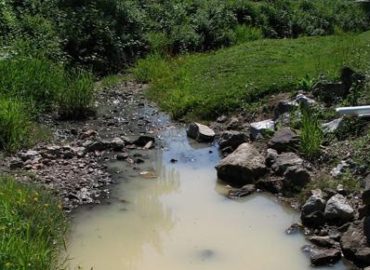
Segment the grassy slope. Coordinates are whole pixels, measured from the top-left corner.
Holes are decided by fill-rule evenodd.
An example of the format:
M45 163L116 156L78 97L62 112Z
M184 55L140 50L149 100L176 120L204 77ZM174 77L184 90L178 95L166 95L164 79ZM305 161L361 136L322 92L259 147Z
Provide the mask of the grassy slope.
M63 211L56 201L43 191L33 187L27 186L17 183L13 179L6 177L0 177L0 269L23 270L52 270L56 269L56 256L58 256L57 250L60 246L66 225Z
M134 72L138 79L151 82L150 97L159 103L162 108L172 113L174 117L191 116L199 118L210 118L225 112L242 107L250 107L263 97L274 92L283 91L290 91L296 89L300 81L307 76L311 78L317 78L321 73L330 78L336 77L340 68L345 64L362 69L361 63L370 63L370 31L359 35L334 36L326 37L309 37L296 39L274 40L263 40L245 43L241 45L207 54L197 54L164 60L158 56L151 56L138 62Z

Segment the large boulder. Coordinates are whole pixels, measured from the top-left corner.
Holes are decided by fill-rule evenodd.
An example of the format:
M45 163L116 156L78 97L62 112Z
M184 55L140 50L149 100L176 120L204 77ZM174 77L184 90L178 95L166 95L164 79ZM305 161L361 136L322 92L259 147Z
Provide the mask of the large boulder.
M193 122L195 123L190 124L187 130L187 136L198 141L199 142L212 142L214 139L216 134L215 133L212 129L205 125L198 123Z
M299 137L289 128L283 128L278 131L275 134L269 142L268 145L269 147L278 151L281 152L294 150L298 145L299 141Z
M326 205L324 215L325 213L325 219L330 222L340 225L352 220L354 217L354 210L347 201L345 197L344 196L340 194L336 194L329 199Z
M339 249L333 248L327 248L309 247L305 247L306 251L308 249L309 254L312 265L317 266L322 266L331 264L335 264L337 262L341 259L341 253Z
M250 135L253 140L257 139L265 133L268 132L274 132L275 127L275 123L272 119L268 119L263 121L251 123L250 128Z
M234 150L240 145L243 143L248 142L248 138L246 134L242 132L238 131L226 131L222 133L219 141L219 145L221 149L228 147L232 148Z
M362 267L370 266L370 258L369 235L370 222L369 218L364 218L366 219L356 221L350 225L348 229L342 236L340 241L342 250L345 257L350 260L354 262L357 266Z
M248 143L243 143L232 153L222 160L221 160L220 164L216 167L218 176L223 181L230 183L237 186L241 186L254 183L255 181L266 173L266 169L264 157L261 155L255 147Z
M311 192L312 194L302 207L301 212L301 219L303 224L308 227L318 227L324 224L325 222L324 216L324 212L326 204L326 201L322 192L320 189L316 189L318 190L312 190Z

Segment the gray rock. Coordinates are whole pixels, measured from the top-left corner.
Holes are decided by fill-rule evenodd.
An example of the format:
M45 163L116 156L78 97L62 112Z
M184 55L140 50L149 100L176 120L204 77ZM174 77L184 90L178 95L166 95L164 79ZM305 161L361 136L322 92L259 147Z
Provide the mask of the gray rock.
M325 223L324 216L324 212L326 204L326 201L322 192L320 189L316 189L318 190L312 190L311 192L312 194L302 207L301 212L301 218L302 222L305 226L312 227L316 227L320 226Z
M225 123L227 120L227 116L223 115L219 116L216 120L217 123Z
M31 160L37 159L35 158L40 158L41 156L39 152L34 150L29 150L25 152L21 152L17 155L24 161Z
M216 167L218 176L222 180L238 186L241 186L254 183L259 177L263 176L266 172L265 160L261 154L251 144L247 143L243 143L232 153L222 160L221 160L220 164Z
M343 123L343 118L339 118L337 119L336 119L327 123L322 124L321 127L321 128L325 134L337 132L336 131L341 128L344 122Z
M287 169L284 174L284 187L295 191L300 190L305 186L311 181L311 177L310 173L306 169L301 166L292 166L288 168Z
M311 247L305 247L306 251L308 251L312 265L317 266L322 266L331 264L335 264L337 262L341 259L341 253L339 249L335 248L321 248L315 247L309 246Z
M277 178L269 177L265 179L261 179L257 181L256 186L257 188L274 194L281 193L283 189L283 181L281 178Z
M362 194L362 198L363 202L365 205L370 206L370 173L368 176L364 178L363 183L364 190Z
M220 138L219 143L221 149L228 147L231 147L232 149L236 149L237 147L243 143L248 142L248 138L245 133L237 131L226 131L222 133Z
M129 156L128 153L119 153L118 155L117 153L116 159L119 160L126 160L128 157Z
M252 139L257 139L261 136L263 136L263 133L266 132L270 131L274 131L275 127L275 123L272 119L268 119L263 121L251 123L250 128L250 135Z
M289 128L283 128L278 131L275 134L269 142L268 145L271 148L276 150L280 152L289 151L291 151L297 148L299 142L299 138L295 132L294 132Z
M329 248L337 246L339 243L335 241L329 236L319 236L316 235L308 237L308 240L314 244L320 247L324 247Z
M307 106L311 106L316 104L316 101L315 100L308 97L303 94L298 94L295 99L295 102L299 104L301 104Z
M296 154L292 152L285 152L277 156L275 161L272 165L271 167L276 174L280 175L284 175L284 174L289 167L298 166L302 166L303 164L303 159L302 159Z
M114 137L110 143L110 146L113 150L118 151L122 150L124 148L125 144L125 143L121 138L117 137L115 139Z
M226 129L229 130L240 130L242 128L242 124L241 123L237 117L232 117L228 122L226 126Z
M325 218L329 221L335 222L336 223L340 225L345 223L353 219L354 217L354 210L349 204L344 196L340 194L336 194L329 199L326 205L324 215L325 213Z
M342 236L340 241L342 250L345 257L350 260L354 262L357 266L361 267L365 267L370 265L370 260L369 233L369 218L364 218L366 219L356 221L352 223L348 229Z
M199 142L211 142L213 141L215 137L215 133L213 130L206 126L202 124L198 123L193 123L191 124L190 124L187 130L187 135L191 138L196 140Z

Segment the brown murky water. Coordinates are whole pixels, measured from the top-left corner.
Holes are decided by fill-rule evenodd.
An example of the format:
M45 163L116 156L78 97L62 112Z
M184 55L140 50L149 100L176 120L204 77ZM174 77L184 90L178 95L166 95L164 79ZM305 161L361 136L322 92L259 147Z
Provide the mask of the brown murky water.
M279 204L272 196L257 194L240 201L235 201L224 198L225 187L217 183L214 167L219 159L217 148L213 146L190 145L182 128L169 128L161 135L167 146L165 150L156 150L152 152L151 161L147 161L141 171L150 171L149 177L129 169L121 162L109 164L112 169L121 171L122 183L115 187L110 205L103 205L88 211L82 211L74 218L67 252L70 258L68 269L103 270L191 270L202 269L223 270L227 269L242 270L248 269L259 270L279 269L290 270L300 270L311 269L309 261L300 249L306 243L303 236L299 234L287 236L284 232L290 225L299 220L296 212ZM341 263L331 268L319 268L341 270L347 268ZM177 163L170 163L171 158L178 159Z

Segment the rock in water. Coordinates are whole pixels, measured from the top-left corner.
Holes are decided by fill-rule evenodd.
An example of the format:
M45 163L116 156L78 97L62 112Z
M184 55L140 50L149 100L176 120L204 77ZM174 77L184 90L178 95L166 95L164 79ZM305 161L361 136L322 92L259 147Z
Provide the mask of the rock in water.
M312 227L317 227L322 225L325 223L324 216L324 212L326 204L326 202L324 198L323 199L323 195L322 190L318 189L312 191L311 190L312 194L302 207L301 212L301 218L302 222L305 226Z
M249 143L243 143L232 153L221 161L219 165L216 167L218 176L223 181L230 183L234 185L241 186L254 183L258 178L262 176L266 173L266 169L264 157Z
M309 251L310 258L312 265L317 266L322 266L336 263L337 262L341 259L341 253L339 249L333 248L323 248L311 247L310 246Z
M326 205L324 215L325 213L325 218L329 221L334 222L340 225L345 223L353 219L354 217L354 210L348 203L346 199L343 195L339 194L336 194L329 199Z
M204 125L199 123L193 123L191 124L190 124L187 131L187 135L191 138L192 138L198 141L199 142L211 142L214 140L215 136L215 132L207 126Z

